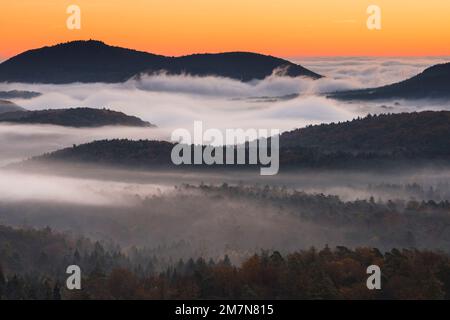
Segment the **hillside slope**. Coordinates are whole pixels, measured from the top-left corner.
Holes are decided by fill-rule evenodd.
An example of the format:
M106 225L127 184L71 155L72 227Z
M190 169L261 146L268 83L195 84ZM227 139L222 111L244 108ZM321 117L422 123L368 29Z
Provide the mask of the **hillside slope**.
M136 117L127 115L123 113L105 109L81 108L72 108L68 109L54 109L35 111L17 111L0 114L0 122L28 124L48 124L73 127L96 127L118 125L122 126L145 127L155 127L153 125Z
M450 99L450 63L445 63L432 66L421 73L409 79L396 83L376 88L338 92L329 94L328 97L344 100L366 100L389 99L395 98L408 99Z
M311 126L282 134L280 138L280 160L281 168L304 167L348 167L392 162L405 163L437 161L450 164L450 112L444 111L438 112L428 111L419 113L390 114L375 116L371 116L342 123ZM167 142L142 140L138 141L126 140L102 140L61 150L32 159L30 163L38 161L53 161L99 163L130 168L150 168L156 166L175 167L171 161L170 154L174 144ZM221 167L228 168L233 167L228 165Z
M12 102L5 100L0 100L0 115L5 113L21 111L25 111L26 110L21 107Z
M0 64L0 82L51 83L56 84L78 82L104 82L108 83L123 82L140 73L152 73L164 71L170 74L180 74L184 73L199 76L211 75L231 78L243 81L249 81L253 79L262 79L272 74L275 70L282 69L287 76L304 76L316 79L321 76L301 66L279 58L247 52L236 52L213 54L198 54L180 57L169 57L118 47L110 46L98 41L90 40L88 41L75 41L27 51L16 56Z

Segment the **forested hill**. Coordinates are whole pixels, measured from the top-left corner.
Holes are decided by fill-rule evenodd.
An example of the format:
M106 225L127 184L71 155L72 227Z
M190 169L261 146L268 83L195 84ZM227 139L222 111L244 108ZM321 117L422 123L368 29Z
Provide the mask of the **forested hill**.
M346 152L359 153L364 152L393 154L400 153L428 156L450 155L450 111L424 111L424 112L372 115L345 122L310 126L281 134L281 145L285 148L305 147L310 148L317 148L325 152Z
M13 99L17 98L24 99L31 99L37 97L41 95L41 93L33 91L13 90L9 90L11 91L0 91L0 99Z
M380 161L391 161L436 160L450 163L450 112L444 111L437 112L428 111L417 113L388 114L375 116L370 115L364 118L346 122L311 126L282 134L280 140L280 160L281 166L294 167L308 167L321 166L329 167L345 165L350 167L354 164L365 162L369 165L371 160ZM157 141L104 140L65 149L33 159L32 161L43 160L62 160L67 161L101 163L131 167L173 166L170 159L173 143Z
M171 164L171 160L170 156L173 145L171 142L143 140L136 141L124 139L116 139L114 140L103 140L71 147L38 157L31 159L31 162L44 160L91 163L99 163L109 165L115 165L133 168L138 167L161 166L166 166Z
M0 100L0 114L17 111L25 111L25 109L24 109L12 102L5 100Z
M407 99L450 99L450 63L445 63L432 66L416 76L400 82L376 88L338 92L328 95L332 98L346 100L365 100L388 99L396 98Z
M214 76L227 77L243 81L249 81L255 79L262 79L270 75L278 69L283 69L286 76L303 76L315 79L320 78L321 76L301 66L280 58L248 52L233 52L213 54L198 54L179 57L168 57L119 47L111 46L99 41L90 40L88 41L75 41L27 51L16 56L0 64L0 81L34 83L46 83L101 82L112 83L125 81L132 77L141 73L152 73L164 71L170 74L188 74L198 76Z
M7 112L0 115L0 122L4 122L26 124L48 124L73 127L95 127L119 125L122 126L145 127L155 127L151 123L144 121L137 117L127 115L121 112L118 112L106 109L82 108L72 108L68 109L52 109L36 111L25 111Z

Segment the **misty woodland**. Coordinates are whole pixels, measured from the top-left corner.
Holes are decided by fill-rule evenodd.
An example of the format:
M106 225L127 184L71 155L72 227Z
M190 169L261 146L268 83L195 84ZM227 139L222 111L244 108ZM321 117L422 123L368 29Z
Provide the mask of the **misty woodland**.
M450 299L450 63L443 57L411 58L304 58L299 61L249 52L232 52L178 56L165 56L109 45L97 40L68 42L27 51L0 62L0 299L307 299ZM213 164L195 160L197 151L202 156L213 144L171 140L174 132L195 132L198 121L219 135L230 129L279 130L281 134L214 145L214 156L221 159ZM236 161L239 149L250 155L253 147L264 140L268 146L264 155L277 164L271 175L261 175L260 162ZM368 266L379 266L381 287L377 289L367 287ZM68 287L68 265L80 269L80 288ZM173 150L183 150L186 161L173 162Z

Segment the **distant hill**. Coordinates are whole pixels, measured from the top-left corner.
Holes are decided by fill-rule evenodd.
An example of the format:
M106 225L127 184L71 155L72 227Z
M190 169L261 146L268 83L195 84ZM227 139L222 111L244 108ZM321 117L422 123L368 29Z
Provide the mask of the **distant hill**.
M280 138L280 162L282 167L334 167L358 165L371 162L388 161L411 162L417 160L438 160L450 164L450 112L446 111L437 112L427 111L426 112L378 115L341 123L311 126L282 134ZM170 159L170 155L173 143L157 141L104 140L65 149L36 158L32 161L47 160L99 163L129 167L173 166Z
M43 161L41 160L93 163L100 163L106 165L129 167L134 167L171 166L171 158L170 156L173 144L169 142L162 141L140 140L136 141L124 139L115 139L113 140L103 140L85 144L79 145L64 149L32 159L31 161Z
M450 99L450 63L445 63L432 66L421 73L409 79L393 84L375 88L337 92L328 95L328 97L344 100L366 100L389 99L395 98L406 99Z
M350 121L337 123L316 125L294 130L282 134L280 139L283 147L299 147L318 148L327 152L357 152L388 153L392 154L405 152L417 154L441 154L450 155L450 111L424 111L424 112L372 115Z
M280 138L281 149L280 163L287 165L325 166L346 165L351 166L355 164L364 166L364 162L375 161L400 161L410 163L423 160L436 160L450 165L450 111L425 111L420 112L393 114L371 115L350 121L337 123L316 125L283 133Z
M282 59L270 56L246 52L234 52L214 54L198 54L179 57L169 57L118 47L110 46L98 41L90 40L88 41L75 41L27 51L16 56L0 64L0 81L34 83L56 83L54 84L77 82L104 82L108 83L123 82L140 73L153 73L163 71L173 74L179 74L184 73L199 76L211 75L231 78L243 81L249 81L253 79L262 79L270 75L276 70L283 70L287 76L304 76L316 79L321 76L301 66Z
M42 93L31 91L26 91L13 90L9 91L0 91L0 99L12 99L16 98L25 99L29 99L40 96L41 94Z
M25 111L26 110L21 107L12 102L5 100L0 100L0 115L5 113L21 111Z
M18 123L25 124L49 124L74 127L95 127L119 125L122 126L147 127L153 127L155 126L136 117L127 115L123 113L104 109L82 108L72 108L70 109L53 109L37 111L17 111L0 114L0 122Z

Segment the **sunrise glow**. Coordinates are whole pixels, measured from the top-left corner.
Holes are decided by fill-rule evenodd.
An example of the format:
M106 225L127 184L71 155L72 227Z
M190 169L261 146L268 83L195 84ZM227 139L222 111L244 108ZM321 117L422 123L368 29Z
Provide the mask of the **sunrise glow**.
M450 1L434 0L412 0L408 1L388 0L347 0L343 1L329 0L304 1L296 0L219 0L215 1L197 0L134 0L128 1L84 0L59 1L55 0L23 0L19 1L2 1L0 5L0 57L9 57L28 49L78 39L98 39L110 44L133 48L145 51L169 55L180 55L198 52L217 52L241 50L259 52L281 56L349 55L392 56L449 55L450 51L448 45L450 38ZM82 13L82 30L68 30L66 26L66 8L71 4L79 5ZM382 10L382 30L369 31L366 26L367 15L366 10L370 4L377 4Z

